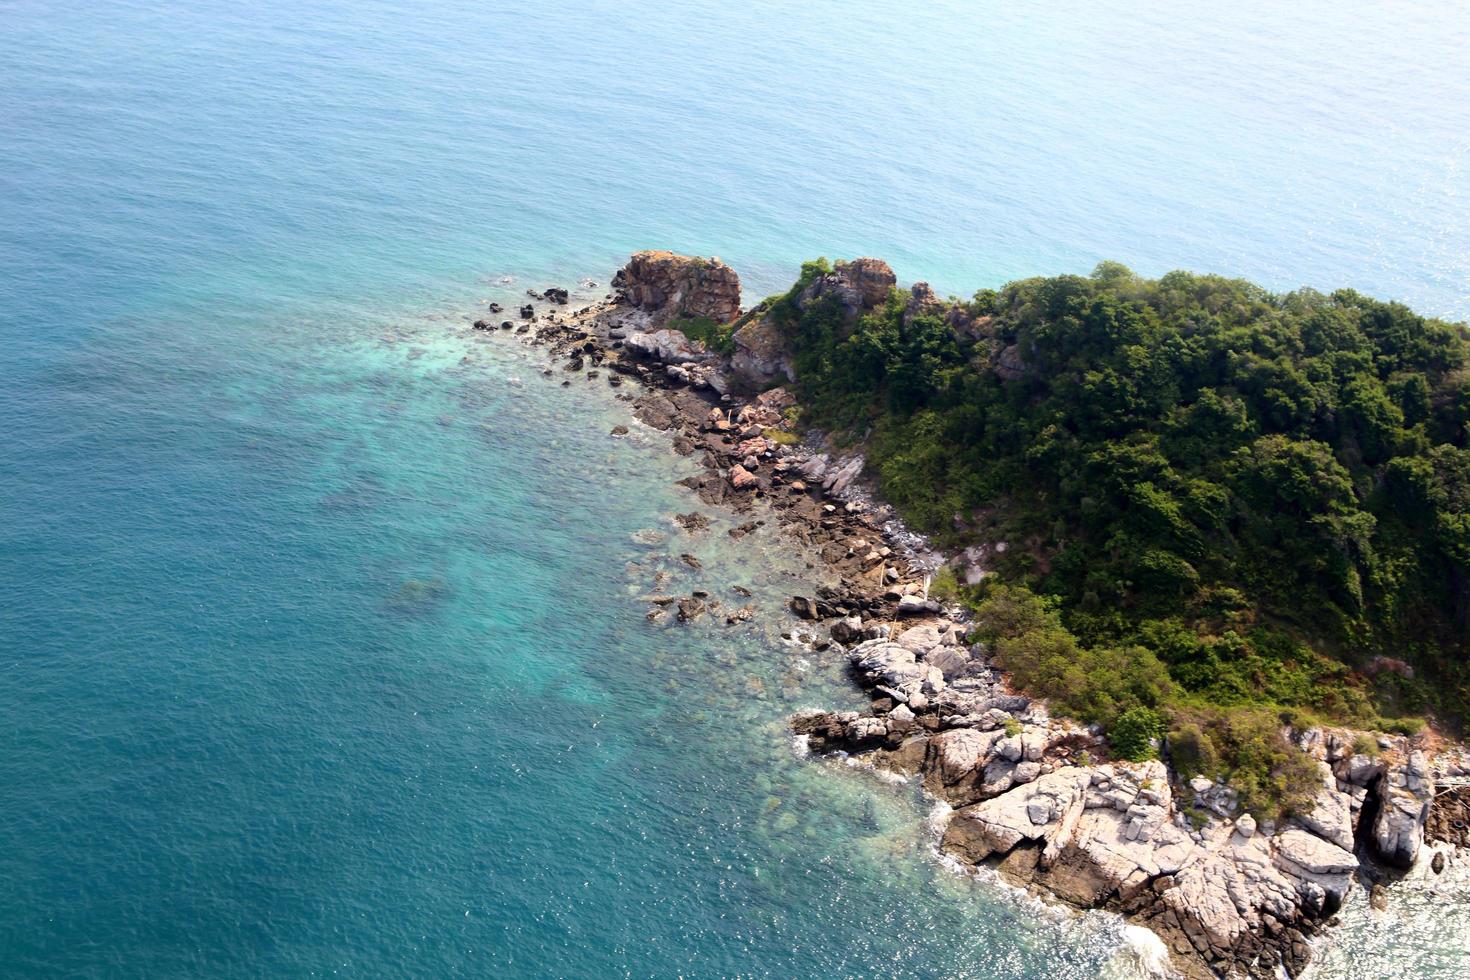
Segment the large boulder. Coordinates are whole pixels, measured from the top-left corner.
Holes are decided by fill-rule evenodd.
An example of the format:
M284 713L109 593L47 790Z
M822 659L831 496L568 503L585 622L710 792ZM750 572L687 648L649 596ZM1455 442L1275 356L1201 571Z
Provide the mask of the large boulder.
M768 317L760 316L743 325L733 333L734 352L731 358L731 370L749 387L757 389L765 388L771 385L795 380L795 371L781 331Z
M646 313L649 327L661 326L674 319L707 317L719 323L729 323L739 315L741 298L739 276L717 258L690 257L659 250L636 252L614 278L613 285L621 304Z
M1308 830L1341 848L1352 850L1354 845L1352 797L1338 790L1337 781L1330 767L1324 762L1317 762L1321 771L1319 788L1311 808L1298 815L1296 819Z
M924 710L928 705L928 699L941 691L947 686L942 673L938 668L919 662L913 651L887 640L870 640L859 645L849 652L848 656L855 669L871 684L898 701L907 703L915 710Z
M1284 871L1297 877L1332 875L1347 875L1357 870L1358 862L1351 850L1300 829L1288 828L1275 837L1277 865Z
M1059 837L1069 836L1082 807L1089 778L1087 769L1068 767L1039 778L1013 790L957 811L946 832L945 844L977 864L997 854L1005 855L1025 840L1052 845ZM988 748L994 744L996 733L981 734L965 728L939 736L934 743L948 735L958 745ZM940 759L949 764L941 771L947 787L959 783L965 774L952 764L952 751ZM971 753L963 753L959 761L974 766Z
M824 491L835 497L841 497L854 480L862 473L865 463L865 459L860 453L841 459L836 465L828 469L822 483Z
M624 341L626 347L647 357L668 364L681 364L707 359L710 355L700 341L692 341L678 330L662 329L649 332L637 331L629 334Z

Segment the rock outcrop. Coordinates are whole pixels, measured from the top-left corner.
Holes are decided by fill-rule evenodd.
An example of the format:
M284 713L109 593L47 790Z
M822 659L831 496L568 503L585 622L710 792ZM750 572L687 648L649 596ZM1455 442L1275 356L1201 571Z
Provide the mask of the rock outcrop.
M717 258L701 258L677 255L667 251L642 251L634 254L613 280L613 287L621 304L647 314L647 329L655 329L674 319L707 317L719 323L727 323L739 316L741 297L739 276Z
M747 514L759 500L786 530L832 570L838 583L792 599L789 607L802 621L798 641L845 652L854 674L873 699L870 711L806 712L791 721L815 752L864 753L876 766L919 778L928 791L953 807L941 840L950 853L1081 906L1112 907L1160 934L1187 975L1297 975L1308 961L1310 936L1334 914L1360 863L1352 848L1400 867L1422 854L1436 781L1470 779L1470 757L1451 772L1396 737L1362 748L1353 733L1311 730L1292 733L1298 747L1319 761L1321 784L1309 807L1278 824L1253 820L1227 785L1203 777L1172 787L1163 763L1107 761L1108 743L1095 731L1049 717L1046 706L1008 690L983 646L966 643L963 624L952 621L928 595L925 567L884 524L872 502L852 487L864 467L861 455L834 458L793 443L789 391L776 387L752 399L726 392L726 360L664 324L675 317L735 315L739 281L705 273L720 265L663 253L639 253L619 276L619 299L561 321L555 311L535 321L536 338L567 359L566 368L617 387L628 377L648 387L632 404L640 421L671 433L675 451L702 459L703 472L681 482L705 500ZM875 260L855 260L814 281L800 295L801 302L835 301L853 317L888 300L893 272ZM792 373L778 330L765 318L754 318L735 334L740 378L761 388ZM650 594L650 621L741 623L750 616L698 591L687 597ZM988 331L986 321L919 284L908 294L906 317L940 315L956 330ZM986 333L996 370L1026 371L1018 352ZM1465 808L1441 808L1433 828L1442 838L1463 831ZM766 522L753 519L728 532L739 538Z
M707 360L710 356L703 344L691 340L678 330L661 329L649 332L637 331L628 334L624 341L626 347L646 357L668 364L680 364Z
M1298 975L1310 960L1309 938L1335 914L1360 868L1354 837L1373 786L1381 801L1370 834L1376 853L1403 867L1418 855L1434 782L1423 752L1409 752L1396 765L1349 753L1342 738L1310 729L1297 742L1319 760L1322 785L1310 808L1275 827L1237 813L1233 795L1206 778L1184 787L1195 807L1192 819L1174 802L1169 773L1162 762L1105 762L1107 743L1095 734L1049 717L1043 706L1008 692L982 646L963 643L962 627L915 605L922 620L895 635L866 639L847 651L854 675L874 696L872 712L806 713L792 720L814 751L866 752L876 766L920 776L927 791L955 807L942 834L943 849L970 864L995 866L1003 875L1079 906L1114 908L1157 932L1176 956L1176 965L1189 976ZM1216 815L1199 808L1201 799L1211 804Z
M850 321L886 302L897 281L892 269L883 261L871 257L836 263L832 271L814 280L797 296L796 303L804 309L814 304L829 300L837 303ZM797 380L792 359L779 326L767 315L761 315L740 326L733 336L735 351L731 359L731 370L747 387L758 390L772 385Z
M800 294L798 301L803 307L829 298L836 301L851 319L875 309L886 301L897 282L895 274L886 262L873 258L858 258L836 264L833 271L814 280Z
M1420 853L1424 840L1424 829L1434 795L1435 785L1424 753L1415 749L1402 765L1389 769L1380 777L1378 793L1379 801L1378 812L1372 828L1372 839L1375 850L1380 859L1394 867L1406 869L1412 866Z

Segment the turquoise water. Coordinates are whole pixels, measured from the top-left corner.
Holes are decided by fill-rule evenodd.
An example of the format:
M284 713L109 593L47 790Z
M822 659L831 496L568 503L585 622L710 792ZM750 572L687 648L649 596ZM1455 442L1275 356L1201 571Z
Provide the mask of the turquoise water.
M672 485L690 469L649 432L609 439L627 409L602 388L542 378L536 354L465 328L485 300L610 272L635 247L722 254L761 294L814 254L887 256L902 276L957 292L1115 257L1153 274L1177 266L1251 276L1276 287L1349 285L1459 318L1470 314L1470 205L1466 201L1469 14L1447 6L1322 3L1152 6L685 3L651 10L610 3L48 3L0 0L0 880L0 973L17 976L846 976L1086 977L1129 973L1116 921L1048 913L989 882L955 878L929 857L924 805L911 790L796 759L780 722L793 708L853 698L837 664L788 649L768 628L650 625L638 601L661 573L726 598L741 583L770 609L814 572L758 536L686 535L669 518L698 505ZM1448 914L1347 931L1326 976L1387 977L1406 967L1453 977L1470 927Z

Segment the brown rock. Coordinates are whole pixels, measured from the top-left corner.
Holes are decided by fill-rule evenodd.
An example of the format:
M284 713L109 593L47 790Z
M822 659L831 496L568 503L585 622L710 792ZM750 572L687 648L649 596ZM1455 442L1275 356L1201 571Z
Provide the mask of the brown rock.
M896 284L896 276L886 262L872 258L860 258L837 263L832 272L820 277L808 285L797 299L802 307L829 299L837 301L851 321L885 303L889 294Z
M737 490L742 490L752 488L758 485L758 478L748 471L744 466L737 464L730 470L729 479L730 485Z
M926 282L920 282L913 285L903 316L905 324L911 322L915 317L927 314L939 315L944 313L944 304Z
M896 284L896 276L886 262L872 258L859 258L845 264L839 263L838 271L845 276L860 293L865 307L873 308L883 304Z
M680 255L661 250L635 253L612 282L621 303L651 314L650 324L661 325L673 319L707 317L721 323L729 322L740 314L740 286L738 274L716 258L707 259Z

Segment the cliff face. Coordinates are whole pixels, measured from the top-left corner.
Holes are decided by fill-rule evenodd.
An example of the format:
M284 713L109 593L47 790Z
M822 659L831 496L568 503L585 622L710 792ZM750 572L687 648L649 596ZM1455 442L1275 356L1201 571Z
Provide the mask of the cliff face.
M729 323L740 314L741 290L738 274L717 258L707 259L677 255L667 250L636 252L612 282L620 303L648 314L647 327L655 328L675 319L708 318L718 323Z

